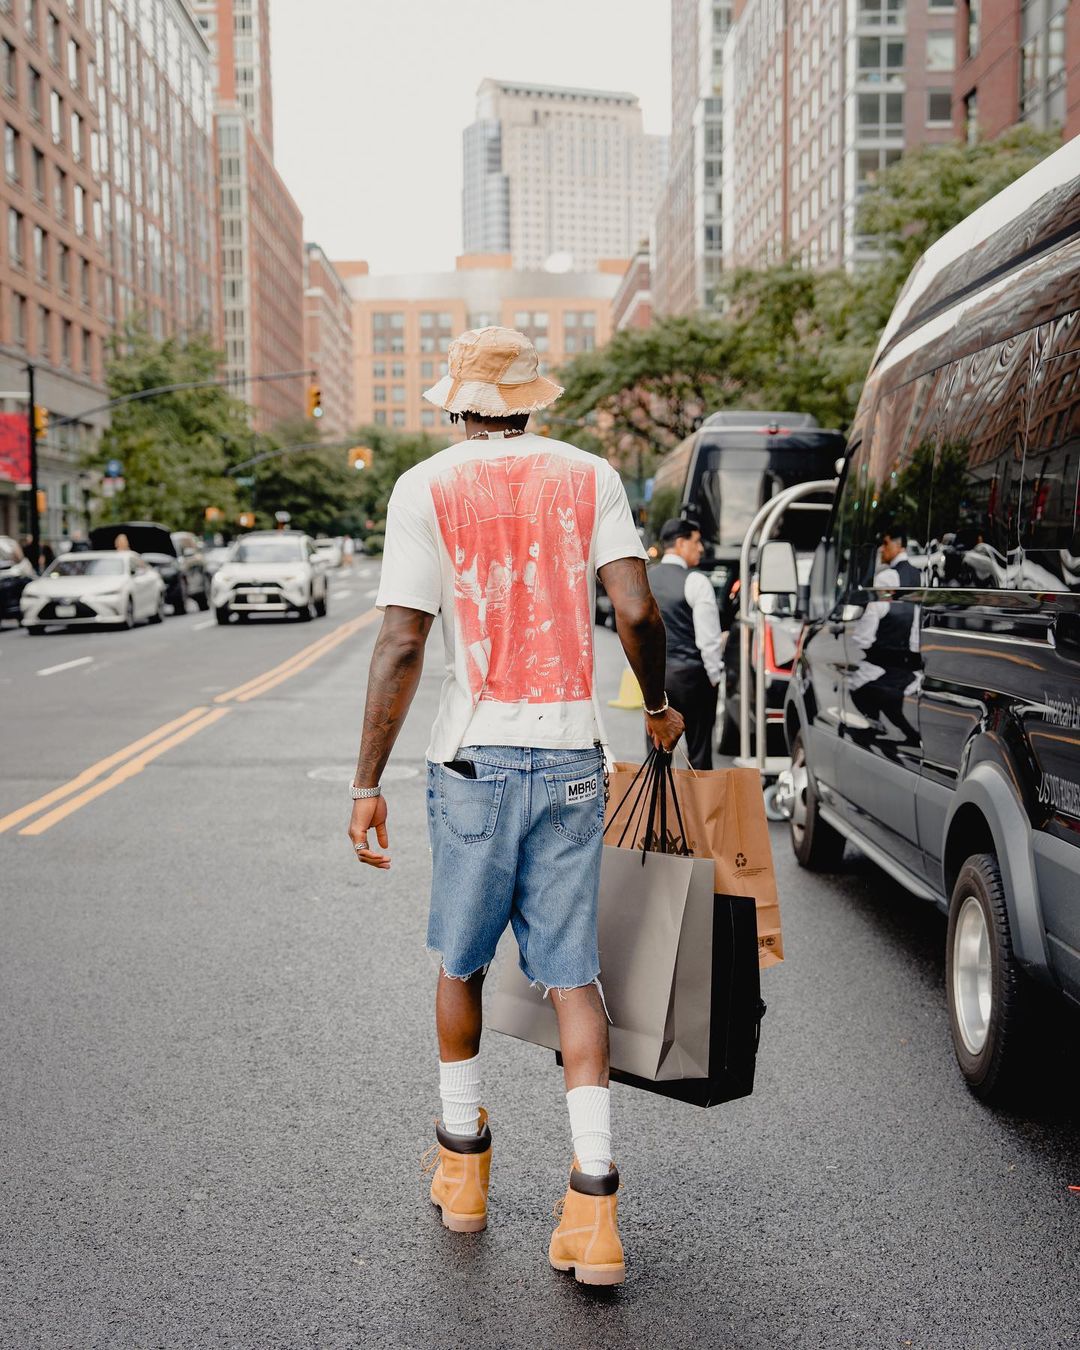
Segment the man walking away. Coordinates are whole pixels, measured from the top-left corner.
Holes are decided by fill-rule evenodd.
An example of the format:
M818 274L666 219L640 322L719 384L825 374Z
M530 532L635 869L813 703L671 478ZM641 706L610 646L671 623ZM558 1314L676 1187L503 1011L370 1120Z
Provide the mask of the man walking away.
M650 583L662 615L666 631L666 688L672 704L685 718L687 753L694 769L712 769L712 749L717 703L717 688L722 675L722 637L716 596L706 576L694 570L701 561L703 546L699 527L692 521L671 518L661 528L660 539L664 551L660 564L650 570Z
M427 800L433 871L427 946L440 960L436 999L442 1116L437 1125L431 1197L448 1229L474 1232L485 1228L492 1136L481 1100L481 994L485 973L507 924L515 932L522 971L551 997L558 1020L574 1158L560 1224L550 1240L549 1261L584 1283L616 1284L625 1277L617 1219L618 1173L612 1160L607 1023L599 980L597 908L605 791L593 641L596 575L612 599L621 643L643 691L647 732L656 746L670 751L684 728L664 693L664 633L625 493L615 470L593 454L526 432L528 415L552 403L563 390L540 374L531 340L515 330L493 327L464 333L449 348L449 374L424 395L464 424L466 438L402 474L390 499L378 605L385 617L372 655L350 833L359 862L387 869L387 807L378 783L419 682L425 641L435 615L441 617L447 671L428 750Z

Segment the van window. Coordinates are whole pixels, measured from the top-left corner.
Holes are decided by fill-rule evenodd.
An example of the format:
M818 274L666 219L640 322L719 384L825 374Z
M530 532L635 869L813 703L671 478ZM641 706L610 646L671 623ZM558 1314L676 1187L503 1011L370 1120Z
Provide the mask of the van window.
M981 351L952 364L945 402L932 493L931 568L933 585L997 590L1014 585L1019 561L1019 530L1018 519L1032 336L1030 331Z
M1027 439L1020 497L1020 544L1022 555L1016 584L1019 589L1042 591L1080 591L1080 441L1080 350L1044 362L1037 372L1029 410Z
M882 532L903 529L909 537L908 558L919 567L925 558L925 545L942 390L946 374L944 369L929 373L882 395L874 412L870 435L864 442L857 464L850 465L856 479L852 487L850 585L870 587L878 567L878 551Z

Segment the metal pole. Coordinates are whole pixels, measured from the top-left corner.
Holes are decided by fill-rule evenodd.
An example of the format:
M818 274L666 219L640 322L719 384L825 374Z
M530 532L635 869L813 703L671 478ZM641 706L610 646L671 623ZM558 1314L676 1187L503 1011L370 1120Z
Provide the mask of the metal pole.
M30 491L31 562L35 572L40 571L41 543L40 519L38 509L38 494L39 488L35 389L35 367L33 363L27 365L29 392L28 417L28 430L31 486Z

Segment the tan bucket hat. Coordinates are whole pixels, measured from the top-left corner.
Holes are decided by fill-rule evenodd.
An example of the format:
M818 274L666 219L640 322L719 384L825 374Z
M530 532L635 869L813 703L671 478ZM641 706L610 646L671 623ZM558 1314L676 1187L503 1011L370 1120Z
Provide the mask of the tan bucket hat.
M427 401L454 414L470 412L485 416L498 417L534 412L550 405L564 392L562 387L539 374L537 353L531 340L519 331L498 326L465 331L450 344L448 356L449 373L422 395Z

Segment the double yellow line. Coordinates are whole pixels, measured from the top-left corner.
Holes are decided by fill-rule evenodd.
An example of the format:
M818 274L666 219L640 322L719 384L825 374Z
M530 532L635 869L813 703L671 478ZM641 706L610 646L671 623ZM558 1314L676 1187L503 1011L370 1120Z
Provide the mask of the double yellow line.
M76 811L133 777L155 759L225 717L235 704L245 703L275 688L313 664L377 618L377 611L373 609L340 625L329 634L304 648L282 663L244 683L215 697L216 708L197 707L156 729L85 769L70 781L0 818L0 834L38 816L18 831L21 835L32 836L40 835Z

